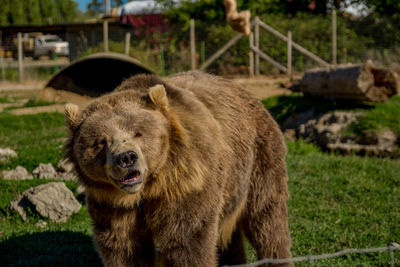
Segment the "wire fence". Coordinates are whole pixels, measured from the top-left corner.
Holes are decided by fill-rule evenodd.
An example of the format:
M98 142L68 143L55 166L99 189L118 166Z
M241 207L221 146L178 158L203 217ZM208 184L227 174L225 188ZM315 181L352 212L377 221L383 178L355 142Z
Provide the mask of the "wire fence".
M395 263L394 250L400 250L400 245L396 243L393 243L385 247L381 247L361 249L345 249L337 252L317 255L310 255L298 257L281 259L274 259L268 258L264 259L254 262L245 264L235 265L226 265L222 267L253 267L260 266L264 264L275 264L275 265L291 263L308 262L310 266L314 266L315 261L320 260L335 258L343 256L350 254L358 254L379 253L388 252L390 255L390 266L395 267Z

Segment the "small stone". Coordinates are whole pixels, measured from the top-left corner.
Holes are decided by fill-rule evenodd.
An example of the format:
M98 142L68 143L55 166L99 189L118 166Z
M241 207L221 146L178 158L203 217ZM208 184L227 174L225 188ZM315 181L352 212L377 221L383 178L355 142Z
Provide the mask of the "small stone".
M53 179L57 180L62 181L75 181L77 180L76 176L72 173L57 173L57 176Z
M33 179L33 177L25 168L21 166L17 166L16 169L12 170L6 170L2 171L2 173L3 179L8 180L24 180Z
M393 149L395 146L398 138L396 134L397 133L395 133L389 129L384 129L384 130L378 133L377 136L377 142L379 146L383 149L387 148L388 149Z
M57 175L57 174L54 168L51 163L46 164L40 163L38 167L33 170L33 172L32 172L35 177L41 179L55 179Z
M37 227L42 228L46 228L48 224L48 223L42 220L40 220L34 225Z
M0 148L0 162L4 162L8 161L12 158L17 157L17 153L13 150L8 148Z
M28 218L25 210L28 207L33 207L31 208L43 217L48 218L52 221L57 222L65 222L73 214L79 212L81 205L75 198L71 190L69 190L63 182L50 182L52 183L43 184L36 187L33 187L27 190L10 202L6 209L14 210L25 220Z

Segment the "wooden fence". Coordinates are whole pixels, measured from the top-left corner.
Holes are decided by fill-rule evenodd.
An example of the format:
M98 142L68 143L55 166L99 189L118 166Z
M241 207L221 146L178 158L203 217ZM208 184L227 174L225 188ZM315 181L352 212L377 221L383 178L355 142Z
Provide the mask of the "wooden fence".
M259 19L257 16L251 23L251 28L252 30L249 36L249 72L251 76L260 74L260 58L263 59L281 71L286 73L291 77L293 72L292 63L292 50L293 48L297 50L314 61L322 67L329 67L332 65L305 48L296 42L293 42L291 30L285 35ZM275 60L262 50L260 46L260 28L264 30L287 43L287 65L285 66ZM231 39L222 47L207 59L200 67L201 71L207 69L210 65L243 37L246 35L239 33ZM332 17L332 64L336 66L336 44L337 40L336 35L336 12L333 10ZM193 39L194 37L194 23L191 23L191 43L195 41ZM194 69L195 52L192 49L192 69Z

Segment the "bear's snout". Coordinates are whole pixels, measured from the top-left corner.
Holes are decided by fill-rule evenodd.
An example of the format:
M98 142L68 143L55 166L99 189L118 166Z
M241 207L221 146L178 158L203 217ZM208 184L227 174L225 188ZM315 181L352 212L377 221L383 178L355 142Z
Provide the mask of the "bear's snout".
M130 168L134 166L138 159L138 154L133 151L130 150L119 154L115 156L115 161L120 167L125 168Z

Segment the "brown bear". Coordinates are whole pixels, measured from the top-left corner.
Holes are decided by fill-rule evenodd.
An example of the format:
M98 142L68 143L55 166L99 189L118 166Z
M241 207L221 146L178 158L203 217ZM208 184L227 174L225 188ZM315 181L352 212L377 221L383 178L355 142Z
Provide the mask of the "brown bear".
M258 100L228 80L199 72L187 72L161 79L154 75L137 75L124 81L115 91L95 99L81 112L76 105L66 104L65 119L71 133L66 145L68 158L74 163L81 183L85 186L89 213L93 221L95 243L105 266L153 266L155 262L155 244L161 248L161 259L163 266L212 266L246 262L243 238L247 238L257 252L259 258L290 258L290 238L287 221L286 199L288 195L285 157L286 149L282 135L276 123Z

